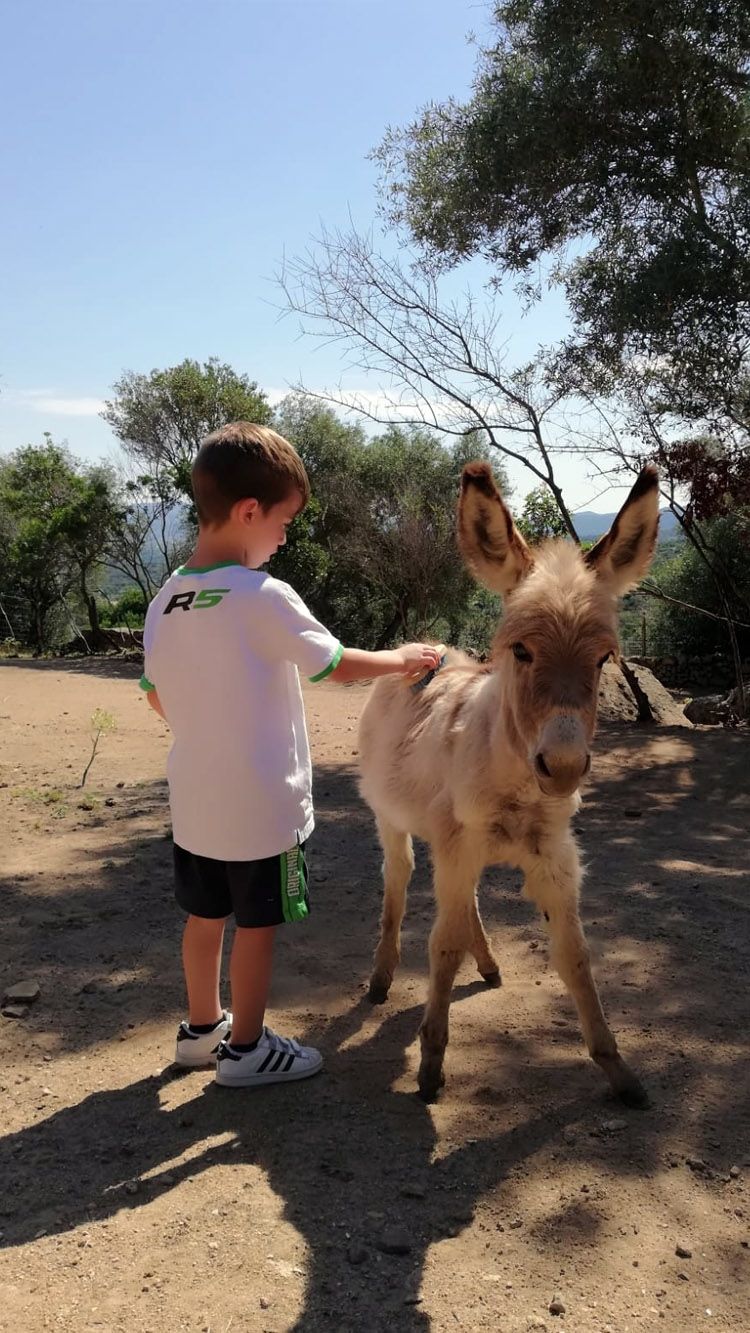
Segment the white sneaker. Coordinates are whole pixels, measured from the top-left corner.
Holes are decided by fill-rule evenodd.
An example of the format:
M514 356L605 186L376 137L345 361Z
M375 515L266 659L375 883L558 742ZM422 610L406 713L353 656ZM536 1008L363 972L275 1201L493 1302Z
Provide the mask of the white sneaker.
M224 1016L209 1033L194 1033L186 1021L181 1022L177 1034L174 1063L182 1066L195 1068L215 1064L219 1045L230 1034L232 1023L232 1013L225 1010Z
M256 1047L250 1052L235 1052L228 1041L222 1041L217 1054L216 1082L222 1086L235 1087L253 1087L277 1082L304 1079L317 1073L323 1065L322 1055L314 1048L301 1046L296 1040L281 1037L265 1026Z

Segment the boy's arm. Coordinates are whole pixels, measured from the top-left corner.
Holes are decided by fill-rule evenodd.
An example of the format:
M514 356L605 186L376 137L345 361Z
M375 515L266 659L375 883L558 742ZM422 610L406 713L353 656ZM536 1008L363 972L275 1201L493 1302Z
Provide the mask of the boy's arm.
M166 722L168 722L157 692L155 688L153 688L147 691L147 697L150 707Z
M369 651L352 648L345 648L338 664L330 674L330 679L342 684L362 680L366 680L390 674L409 674L436 669L441 659L442 650L434 645L417 644L405 645L394 650Z

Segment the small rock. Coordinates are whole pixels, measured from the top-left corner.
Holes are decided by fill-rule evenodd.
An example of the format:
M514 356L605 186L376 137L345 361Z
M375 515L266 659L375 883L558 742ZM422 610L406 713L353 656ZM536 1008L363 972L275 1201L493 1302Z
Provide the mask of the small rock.
M689 1156L686 1159L687 1166L692 1170L699 1173L706 1172L707 1168L704 1160L697 1157Z
M39 997L41 992L38 982L26 980L16 983L8 988L5 993L3 999L3 1003L13 1004L15 1003L29 1005L35 1002Z
M29 1011L28 1006L15 1004L8 1004L3 1006L1 1011L3 1016L7 1018L11 1018L20 1019L25 1018Z
M739 1178L740 1174L741 1174L739 1166L733 1164L729 1171L730 1178L735 1179Z
M363 1245L357 1244L351 1244L347 1250L347 1259L353 1265L357 1266L365 1262L368 1256L368 1251Z
M635 808L625 808L623 813L626 818L631 819L637 819L642 817L642 810Z
M115 801L113 797L109 797L105 799L104 805L108 807L112 807L115 805Z
M78 809L85 811L91 811L95 808L92 802L88 800L84 800L78 803Z
M260 1297L259 1304L261 1309L266 1310L270 1308L271 1303L268 1298L264 1297Z
M675 1252L676 1256L685 1259L692 1258L692 1250L687 1246L678 1242L675 1248Z
M562 1315L566 1312L566 1308L560 1296L559 1295L555 1295L549 1305L549 1312L553 1315L558 1316Z
M99 981L95 979L90 979L89 981L85 982L81 988L80 994L91 994L96 993L101 989Z
M627 1128L627 1122L625 1119L615 1118L603 1122L602 1127L607 1133L619 1133Z
M210 1241L207 1247L209 1251L213 1252L217 1252L219 1249L219 1243L215 1241Z
M576 1131L573 1127L569 1126L563 1130L563 1138L566 1144L572 1145L576 1143L577 1137Z
M382 1234L378 1242L378 1248L384 1253L394 1255L406 1255L412 1250L412 1241L408 1232L402 1228L394 1227L388 1227Z
M415 1182L408 1182L401 1188L400 1193L403 1198L424 1199L427 1193L426 1188L422 1185Z
M527 1330L535 1330L539 1333L546 1333L547 1325L543 1318L537 1316L531 1316L527 1322Z
M140 1181L135 1179L126 1182L124 1187L125 1193L132 1196L137 1194L140 1190Z
M523 1223L521 1218L515 1218L509 1222L509 1229L518 1229L522 1227Z

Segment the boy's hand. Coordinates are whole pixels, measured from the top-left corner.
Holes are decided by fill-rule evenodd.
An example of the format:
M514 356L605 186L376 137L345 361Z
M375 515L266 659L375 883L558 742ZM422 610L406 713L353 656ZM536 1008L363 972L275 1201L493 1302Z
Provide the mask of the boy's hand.
M404 674L423 673L437 668L444 653L442 646L415 643L402 646L395 650L402 661Z

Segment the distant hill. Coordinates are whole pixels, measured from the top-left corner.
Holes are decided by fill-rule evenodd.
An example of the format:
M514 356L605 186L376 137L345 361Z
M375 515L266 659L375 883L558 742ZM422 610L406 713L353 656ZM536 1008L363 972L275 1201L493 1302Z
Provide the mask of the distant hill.
M584 511L571 515L579 537L583 540L594 540L608 531L616 517L616 513L602 514L589 511ZM670 510L662 510L660 514L659 541L671 540L680 533L679 526L676 519Z

